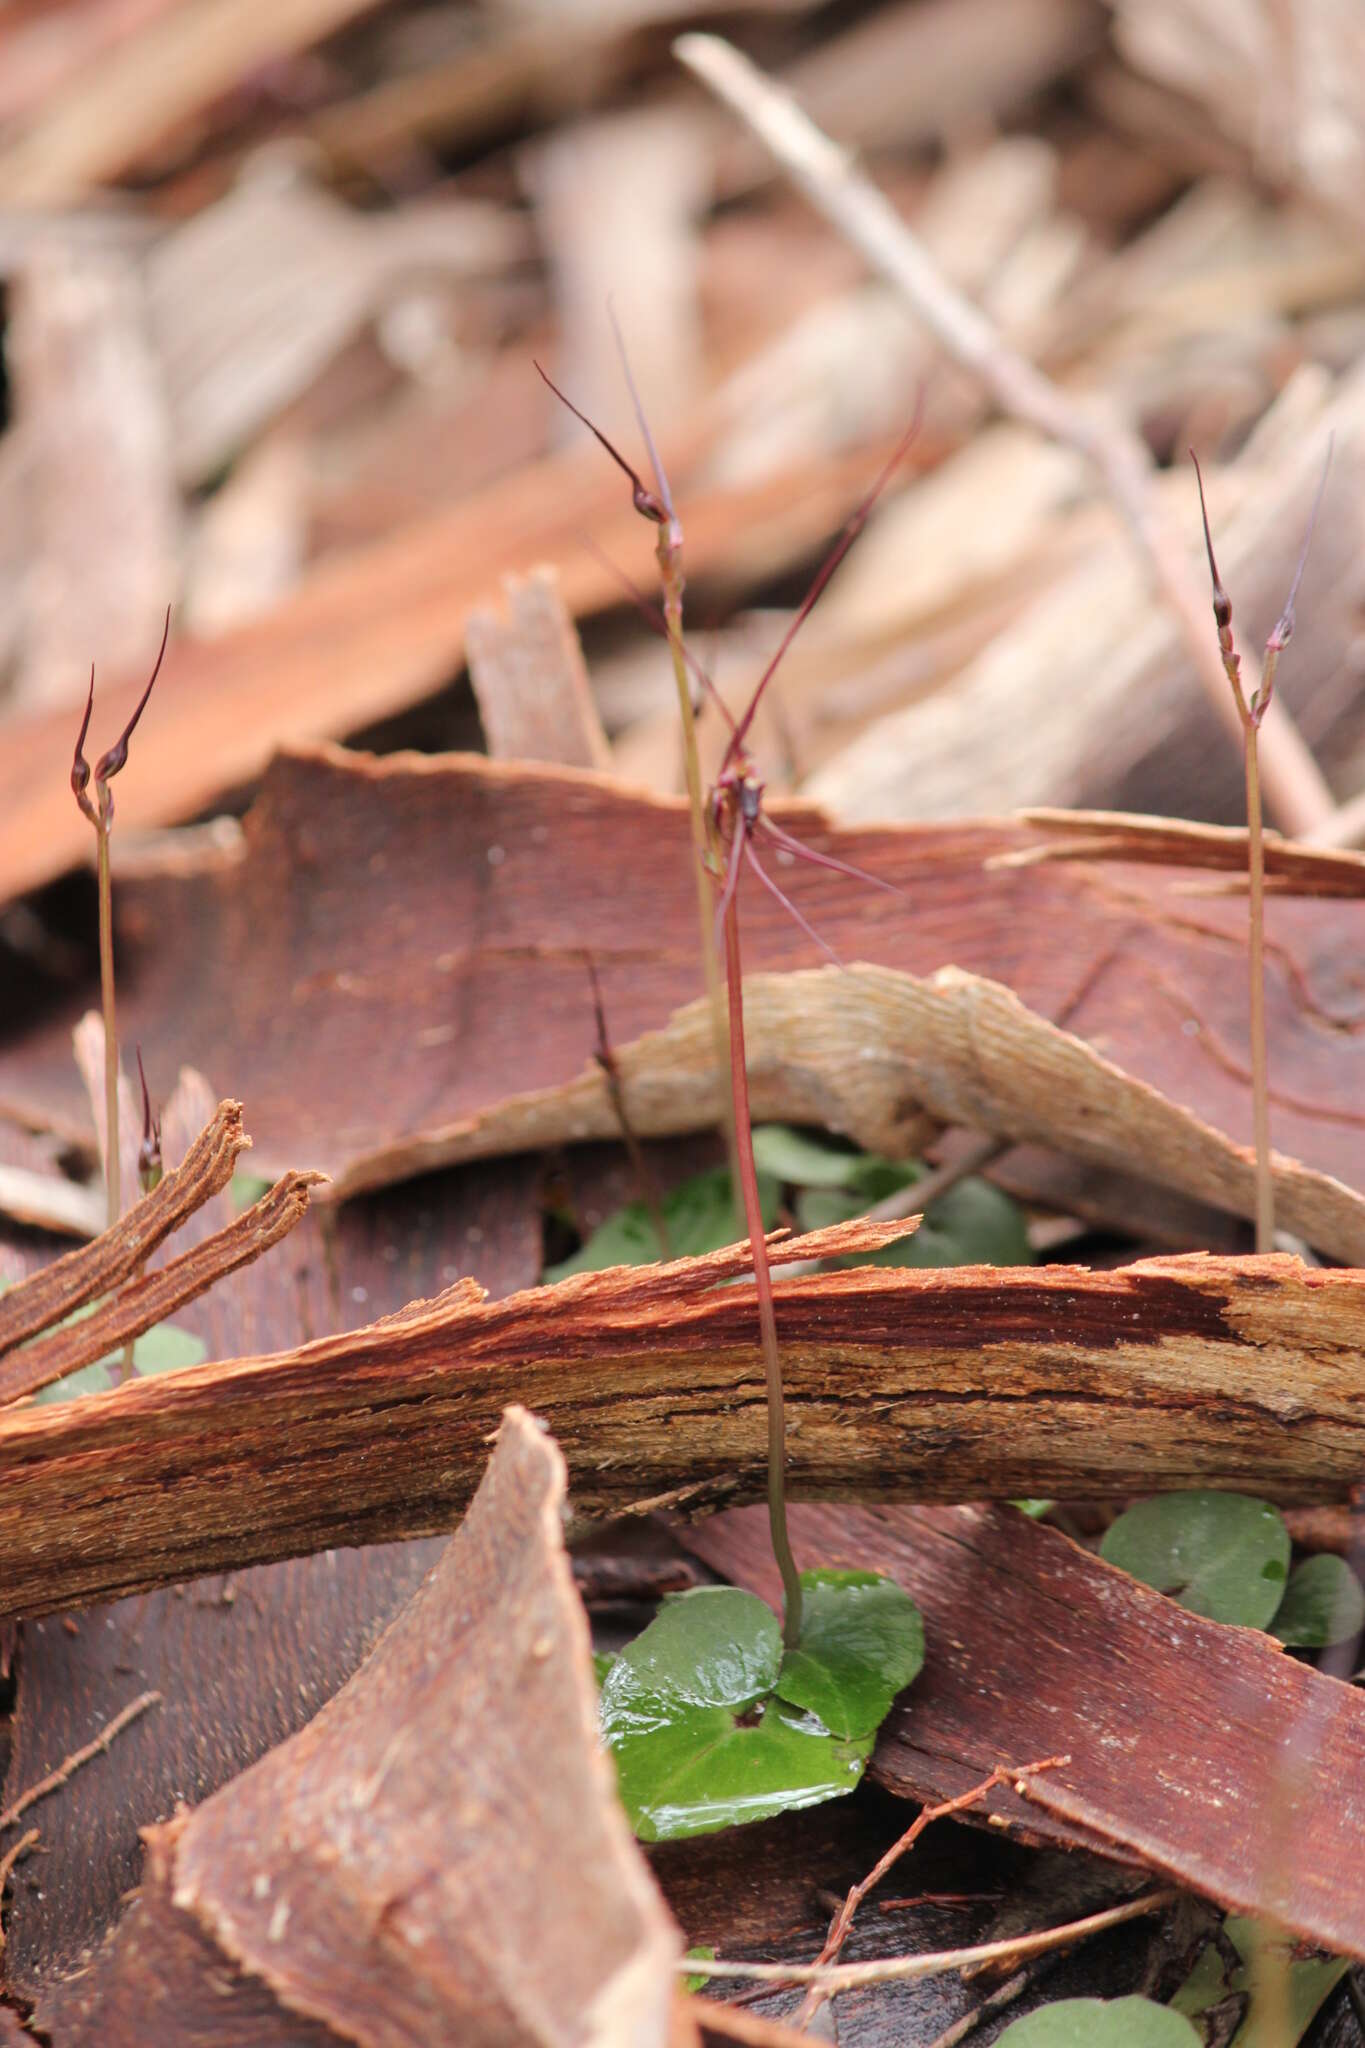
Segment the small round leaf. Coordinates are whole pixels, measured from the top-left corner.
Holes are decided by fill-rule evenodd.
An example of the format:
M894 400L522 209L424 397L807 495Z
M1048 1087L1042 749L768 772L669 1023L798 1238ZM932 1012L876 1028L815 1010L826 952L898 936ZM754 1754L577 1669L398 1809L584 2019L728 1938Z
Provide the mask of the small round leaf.
M1040 2007L1012 2023L998 2038L998 2048L1201 2048L1201 2037L1188 2019L1166 2007L1137 1995L1109 2001L1093 1998L1070 1998Z
M1273 1634L1288 1647L1320 1648L1353 1638L1365 1624L1365 1593L1356 1574L1342 1556L1321 1554L1307 1558L1294 1570L1271 1626Z
M1111 1526L1100 1546L1102 1556L1144 1583L1170 1595L1190 1611L1214 1620L1266 1629L1281 1602L1288 1573L1290 1538L1280 1514L1267 1503L1234 1493L1197 1491L1154 1497L1131 1508Z

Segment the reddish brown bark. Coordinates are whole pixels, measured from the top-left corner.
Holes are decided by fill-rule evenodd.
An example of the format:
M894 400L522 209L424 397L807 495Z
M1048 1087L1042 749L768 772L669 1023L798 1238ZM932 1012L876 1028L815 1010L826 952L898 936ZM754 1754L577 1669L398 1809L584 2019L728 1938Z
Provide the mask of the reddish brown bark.
M623 790L589 774L460 758L377 760L311 752L278 759L247 822L244 853L128 879L119 889L121 1018L153 1070L193 1060L248 1101L262 1171L318 1165L343 1185L419 1171L457 1153L461 1131L509 1095L565 1083L592 1066L597 1030L584 958L594 959L616 1048L657 1027L701 990L685 806ZM1045 837L1008 822L837 831L809 809L775 812L806 841L898 885L900 895L797 862L780 877L793 902L842 958L928 975L947 963L1006 983L1032 1011L1066 1027L1236 1140L1251 1134L1244 981L1230 966L1245 950L1245 905L1188 891L1197 869L1057 863L1011 870L990 864ZM1359 1004L1344 965L1357 955L1365 911L1346 901L1282 901L1272 907L1267 995L1275 1146L1354 1185L1360 1173ZM0 1051L0 1100L80 1134L89 1126L67 1036L85 993ZM741 883L746 974L823 964L823 956L751 877Z
M883 1727L871 1771L889 1790L924 1802L953 1797L999 1762L1067 1750L1071 1763L1036 1776L1027 1802L1010 1790L990 1794L985 1810L1025 1837L1082 1845L1145 1864L1236 1910L1271 1918L1334 1953L1365 1956L1365 1846L1350 1790L1365 1774L1365 1702L1358 1691L1293 1660L1268 1635L1202 1620L1009 1508L795 1508L792 1538L801 1566L846 1565L887 1572L910 1591L924 1612L928 1649L924 1671ZM776 1603L779 1591L760 1514L748 1511L715 1517L683 1538L706 1562Z
M658 1499L696 1506L756 1497L763 1482L764 1405L751 1286L713 1286L746 1262L739 1248L706 1260L592 1276L478 1305L461 1289L385 1323L275 1357L207 1366L0 1420L0 1612L39 1612L272 1557L448 1527L466 1505L504 1405L521 1400L548 1421L568 1460L575 1507L591 1516ZM1287 1500L1343 1499L1365 1467L1365 1396L1350 1365L1365 1341L1365 1273L1305 1268L1295 1261L1192 1258L1149 1261L1126 1269L857 1269L779 1285L793 1492L933 1500L1223 1485ZM792 1244L793 1254L869 1245L896 1226L851 1226Z

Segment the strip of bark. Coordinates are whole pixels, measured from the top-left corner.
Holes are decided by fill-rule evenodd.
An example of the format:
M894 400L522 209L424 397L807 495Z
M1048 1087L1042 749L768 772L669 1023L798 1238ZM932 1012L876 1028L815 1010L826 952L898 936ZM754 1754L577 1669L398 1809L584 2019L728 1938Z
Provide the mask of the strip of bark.
M567 1456L575 1507L585 1517L619 1513L647 1500L698 1509L761 1497L765 1470L764 1404L752 1285L715 1286L746 1268L743 1247L705 1259L591 1275L481 1305L456 1290L400 1318L272 1357L211 1365L0 1418L0 1614L45 1612L271 1558L447 1529L466 1508L504 1405L520 1400L546 1419ZM794 1494L928 1501L1224 1487L1291 1502L1343 1500L1365 1468L1365 1389L1347 1363L1365 1347L1365 1272L1311 1268L1280 1254L1266 1259L1168 1258L1103 1273L1081 1268L854 1269L778 1282ZM785 1246L796 1258L891 1241L896 1224L848 1226Z
M21 1399L130 1342L198 1296L224 1276L253 1261L289 1232L307 1211L310 1189L327 1178L315 1172L290 1172L230 1225L155 1271L146 1274L91 1314L0 1360L0 1405Z
M1106 1058L1090 1044L1033 1012L1002 984L948 966L926 977L857 964L744 979L746 1042L752 1115L828 1126L853 1136L864 1149L903 1159L918 1149L926 1116L936 1125L971 1128L1019 1143L1041 1143L1094 1165L1123 1171L1139 1160L1143 1178L1250 1218L1256 1211L1255 1155L1188 1110ZM615 1048L616 1066L641 1135L669 1135L717 1118L722 1101L711 1058L708 1005L694 1001L660 1029ZM603 1074L596 1064L559 1088L510 1096L458 1133L467 1154L530 1149L576 1137L616 1135L615 1114ZM1365 1267L1365 1195L1276 1152L1272 1156L1276 1205L1285 1227L1346 1264Z
M1003 869L1059 861L1116 861L1227 872L1239 876L1245 888L1249 837L1245 827L1230 827L1130 813L1070 810L1040 807L1018 813L1021 822L1042 834L1037 845L1015 849L993 857L986 865ZM1365 896L1365 854L1296 843L1269 831L1263 840L1266 877L1280 895L1351 900Z
M187 1151L180 1165L165 1174L158 1186L94 1240L37 1271L0 1297L0 1356L27 1341L91 1299L118 1286L156 1247L230 1180L239 1154L251 1144L242 1127L242 1104L226 1099ZM0 1389L4 1384L4 1369L0 1367Z

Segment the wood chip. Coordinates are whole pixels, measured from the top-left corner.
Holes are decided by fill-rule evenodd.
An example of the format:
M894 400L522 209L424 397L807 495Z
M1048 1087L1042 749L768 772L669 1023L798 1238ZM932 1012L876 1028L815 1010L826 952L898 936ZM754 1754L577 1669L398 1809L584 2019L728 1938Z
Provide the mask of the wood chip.
M157 1187L90 1244L51 1263L0 1296L0 1355L6 1354L94 1298L118 1286L183 1221L229 1183L238 1157L251 1143L242 1130L242 1104L224 1100L178 1165L166 1173Z
M380 2048L404 2039L440 2038L512 2048L607 2048L627 2041L651 2048L666 2041L680 1941L627 1827L599 1735L589 1636L562 1544L563 1460L528 1414L509 1409L483 1484L453 1544L359 1672L306 1728L197 1810L148 1831L148 1880L89 1987L83 2026L66 2038L113 2047L145 2040L148 2022L183 2030L186 2015L212 2010L213 2031L263 2043L340 2040Z
M553 570L541 569L524 579L504 579L505 613L479 608L471 613L466 627L467 659L490 755L496 759L562 762L570 766L606 770L611 754L595 706L575 627L561 596Z

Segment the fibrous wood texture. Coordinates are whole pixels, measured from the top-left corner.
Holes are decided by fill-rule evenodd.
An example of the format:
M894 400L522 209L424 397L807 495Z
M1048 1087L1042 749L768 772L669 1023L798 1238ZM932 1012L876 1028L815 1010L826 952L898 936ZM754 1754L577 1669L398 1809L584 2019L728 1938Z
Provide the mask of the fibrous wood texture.
M494 1303L471 1302L467 1285L366 1329L271 1358L202 1366L0 1421L0 1612L35 1613L262 1559L448 1527L470 1499L488 1438L506 1401L522 1401L547 1420L565 1451L575 1508L590 1516L658 1503L698 1506L755 1497L763 1486L764 1402L752 1287L714 1285L747 1269L747 1246L699 1260L585 1276ZM1365 1465L1365 1391L1356 1362L1365 1343L1365 1275L1304 1267L1294 1259L1228 1260L1197 1256L1155 1260L1109 1273L1080 1268L859 1269L799 1278L777 1287L793 1486L808 1493L928 1500L1089 1494L1212 1485L1307 1501L1345 1498ZM904 1226L859 1223L791 1242L793 1258L871 1249Z
M439 1538L310 1554L100 1606L27 1623L12 1722L13 1745L0 1804L8 1803L145 1691L159 1692L160 1704L121 1733L107 1768L82 1770L41 1811L43 1853L16 1873L6 1913L6 1985L34 2009L34 2025L61 2040L73 1981L118 1917L144 1866L139 1829L204 1799L302 1726L354 1671L435 1559ZM424 1181L322 1218L315 1206L271 1255L224 1278L174 1318L205 1344L210 1361L343 1330L360 1315L384 1316L473 1268L494 1296L532 1285L539 1271L538 1167L510 1161ZM183 1073L162 1117L166 1157L171 1160L211 1113L214 1097L201 1077ZM226 1189L184 1224L176 1242L194 1241L233 1219Z

